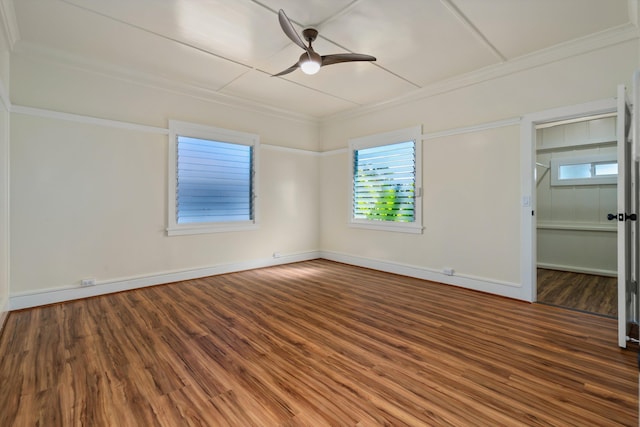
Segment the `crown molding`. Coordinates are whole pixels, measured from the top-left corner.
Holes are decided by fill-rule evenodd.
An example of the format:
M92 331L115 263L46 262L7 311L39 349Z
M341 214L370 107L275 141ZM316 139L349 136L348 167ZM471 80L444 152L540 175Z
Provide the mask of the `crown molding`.
M630 23L545 49L426 86L404 95L380 102L356 107L320 118L270 106L254 101L221 93L194 83L169 79L69 53L41 46L19 39L13 11L13 0L0 0L0 18L4 21L12 16L14 20L12 25L4 25L5 32L10 35L14 54L30 59L40 60L125 81L131 83L175 93L223 106L297 122L316 125L355 118L389 108L399 106L523 71L640 38L640 28Z
M16 44L12 55L23 57L27 59L43 61L53 64L101 75L138 85L166 91L227 107L243 110L246 112L255 113L286 120L315 125L319 124L319 119L312 116L270 106L251 100L221 93L194 83L171 79L115 65L101 61L66 52L21 40Z
M13 0L0 0L0 21L2 25L2 30L4 34L4 37L8 44L7 49L11 52L20 38Z
M326 116L321 119L322 123L347 120L386 109L399 106L488 81L538 67L572 57L584 54L640 38L640 29L634 25L630 23L554 46L529 54L514 58L505 62L488 66L478 70L429 85L404 95L381 102L358 107L332 115Z

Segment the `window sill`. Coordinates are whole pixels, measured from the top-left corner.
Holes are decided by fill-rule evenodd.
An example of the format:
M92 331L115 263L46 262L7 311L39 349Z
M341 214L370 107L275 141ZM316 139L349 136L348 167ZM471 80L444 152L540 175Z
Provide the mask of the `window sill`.
M382 222L381 223L369 221L367 222L350 222L348 227L384 231L388 231L404 233L415 234L422 234L423 230L422 226L415 224L404 223Z
M257 223L251 222L247 223L236 223L214 224L192 224L171 226L167 228L167 235L169 236L216 233L225 232L234 232L255 230L259 228Z

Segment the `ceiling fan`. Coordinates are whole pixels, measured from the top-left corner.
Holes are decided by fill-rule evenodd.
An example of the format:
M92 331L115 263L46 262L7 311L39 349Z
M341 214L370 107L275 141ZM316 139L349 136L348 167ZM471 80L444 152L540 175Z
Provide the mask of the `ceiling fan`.
M297 63L277 74L272 76L281 76L292 72L299 68L305 73L309 75L317 73L321 66L330 65L343 62L362 61L376 61L375 57L368 55L355 53L351 53L324 55L320 55L313 50L312 43L316 38L318 34L317 30L313 28L305 28L302 33L304 39L308 42L308 46L306 46L294 28L291 22L283 10L281 8L278 15L281 27L286 35L296 44L306 51L300 57Z

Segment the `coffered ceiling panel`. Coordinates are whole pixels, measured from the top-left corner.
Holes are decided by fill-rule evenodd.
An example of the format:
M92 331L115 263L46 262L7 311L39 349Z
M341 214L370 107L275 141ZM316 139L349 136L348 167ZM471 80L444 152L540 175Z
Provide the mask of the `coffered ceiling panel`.
M27 1L16 2L16 10L21 37L26 41L71 54L90 62L99 62L182 82L187 82L217 90L249 69L248 67L167 39L139 29L129 24L105 18L99 14L58 1Z
M638 0L218 0L2 0L2 16L15 21L19 36L14 46L37 46L32 52L47 52L48 57L80 64L103 64L105 72L124 69L137 78L160 77L202 91L202 95L215 97L217 92L227 100L231 97L319 118L356 108L386 102L479 71L506 65L524 55L535 55L555 46L567 46L585 37L603 37L616 32L638 30L630 16ZM283 33L278 18L278 9L284 9L299 34L306 27L315 27L320 33L312 47L321 55L352 52L376 56L376 62L343 63L323 67L312 77L298 70L280 77L270 76L295 64L303 51Z
M377 57L380 66L420 86L479 68L500 61L470 30L439 1L403 0L401 5L397 2L382 0L371 0L361 2L321 27L321 34L332 40L337 40L354 51L366 53L370 52Z
M223 89L222 93L244 99L256 101L272 107L276 107L300 114L319 117L356 107L358 105L343 98L329 95L303 85L294 84L283 79L271 77L267 74L256 71L252 71L235 80Z
M627 23L629 21L628 10L629 1L623 0L490 0L491 7L487 7L486 2L474 0L455 0L456 4L465 15L491 42L496 48L508 58L512 58L530 53Z

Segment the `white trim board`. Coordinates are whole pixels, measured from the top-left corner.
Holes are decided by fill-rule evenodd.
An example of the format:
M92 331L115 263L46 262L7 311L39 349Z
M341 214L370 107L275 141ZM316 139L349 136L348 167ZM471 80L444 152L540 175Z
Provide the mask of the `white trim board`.
M31 116L88 124L148 133L165 135L169 135L169 129L165 128L145 125L129 122L119 121L88 116L77 114L67 113L44 109L17 105L13 105L10 109L10 113L21 114ZM319 155L320 153L315 151L265 144L259 145L264 148L301 154L312 155ZM2 97L2 86L0 83L0 100L5 100Z
M563 271L577 273L595 275L611 277L617 277L617 271L613 270L586 268L576 266L572 266L555 264L547 263L538 263L536 267L543 269Z
M274 151L294 153L305 155L319 156L322 153L315 151L303 149L295 148L280 146L273 145L261 143L259 147Z
M169 135L169 128L145 125L131 122L120 121L58 111L19 105L11 105L0 80L0 99L11 113L82 123L148 133ZM468 133L479 132L492 129L518 125L522 123L522 118L514 117L501 120L476 124L475 125L452 128L430 133L421 134L422 140L427 140ZM266 144L260 144L263 148L309 155L329 156L348 153L348 148L342 148L323 151L317 151Z
M522 293L522 288L519 284L466 275L456 274L449 276L434 269L391 262L327 251L310 251L273 258L260 259L224 265L144 276L112 280L99 283L94 286L79 287L75 286L14 295L10 297L8 306L12 310L17 310L125 291L146 287L253 269L304 261L320 258L343 263L406 276L460 287L520 300L526 300Z
M535 302L537 298L536 270L537 260L536 254L537 246L536 234L537 230L535 213L536 205L536 182L534 178L535 174L536 148L536 126L541 124L577 118L583 116L590 116L609 113L617 110L617 105L615 97L602 100L542 111L524 115L521 120L520 135L521 157L520 156L521 176L521 254L520 261L521 281L525 297L528 301Z
M456 273L452 275L447 275L438 270L429 268L398 263L328 251L321 251L321 258L329 260L396 274L464 288L497 295L520 300L528 301L525 294L523 294L521 285L516 283L501 281Z
M151 133L169 135L169 130L165 128L144 125L128 122L100 118L83 115L59 112L51 110L15 105L11 107L11 113L47 118L74 122L79 123L90 124L114 128Z
M426 133L422 135L422 140L427 140L456 135L477 132L499 128L518 125L522 122L520 117L516 117L497 121L482 123L475 125L444 130L430 133Z
M520 125L521 123L521 117L514 117L501 120L476 124L475 125L452 128L434 132L422 133L421 138L422 141L463 134L478 132L505 127ZM347 148L342 148L338 149L328 150L321 153L324 156L328 156L342 154L350 152Z
M93 286L76 286L25 293L9 296L9 310L16 310L74 300L158 285L247 270L316 259L320 257L320 251L310 251L295 254L283 255L277 258L266 258L195 269L171 272L135 277L118 279L99 282Z

